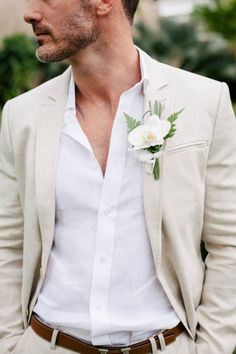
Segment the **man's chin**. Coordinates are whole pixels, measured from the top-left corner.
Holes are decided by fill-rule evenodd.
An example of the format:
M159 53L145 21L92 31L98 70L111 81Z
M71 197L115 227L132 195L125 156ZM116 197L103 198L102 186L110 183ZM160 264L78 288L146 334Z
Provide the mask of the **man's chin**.
M45 46L42 46L38 48L36 52L36 56L39 61L43 63L50 63L60 61L62 60L58 60L57 56L51 51L45 48Z
M36 51L36 55L37 59L41 62L46 63L48 62L48 55L46 55L45 49L44 51L41 45Z
M57 50L50 48L45 45L43 45L39 47L36 52L36 56L39 61L43 63L47 63L60 62L64 61L70 58L71 56L75 54L75 52L70 50L60 49L62 50Z

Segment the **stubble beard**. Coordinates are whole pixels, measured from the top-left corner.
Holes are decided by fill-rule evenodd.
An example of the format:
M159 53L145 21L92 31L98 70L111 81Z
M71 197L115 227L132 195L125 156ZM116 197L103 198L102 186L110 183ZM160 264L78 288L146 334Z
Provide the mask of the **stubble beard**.
M60 39L55 38L54 33L48 33L51 37L50 44L42 43L39 47L36 52L36 56L39 61L45 63L59 62L68 59L86 48L92 44L98 41L100 32L96 25L92 22L85 21L87 22L83 25L82 19L76 15L65 18L60 26L60 30L63 35Z

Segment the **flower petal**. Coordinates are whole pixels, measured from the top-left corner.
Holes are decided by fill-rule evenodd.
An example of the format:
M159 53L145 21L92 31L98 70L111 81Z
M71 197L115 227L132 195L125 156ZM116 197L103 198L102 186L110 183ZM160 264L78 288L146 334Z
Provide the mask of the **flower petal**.
M155 135L157 140L161 140L163 138L167 135L171 128L171 124L170 122L166 120L162 120L156 115L152 115L147 119L146 124L150 129L154 135ZM158 145L158 143L155 144Z
M161 128L162 136L165 137L169 132L171 128L171 124L170 122L166 120L162 120L161 123Z
M147 118L145 124L149 126L157 126L162 120L158 117L160 116L155 115L151 115L151 116Z
M163 145L164 141L164 139L162 138L160 138L152 142L150 146L152 146Z
M129 133L128 138L129 143L134 146L141 146L143 143L142 135L145 131L145 127L144 125L140 125Z
M149 143L143 143L143 144L138 146L134 146L133 149L135 151L139 151L139 150L148 148L152 145Z

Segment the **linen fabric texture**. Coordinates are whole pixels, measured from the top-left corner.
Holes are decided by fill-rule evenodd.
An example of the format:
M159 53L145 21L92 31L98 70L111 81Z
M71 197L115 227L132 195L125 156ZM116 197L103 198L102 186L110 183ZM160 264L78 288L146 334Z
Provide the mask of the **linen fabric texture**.
M64 332L96 345L111 346L129 345L146 339L161 329L173 328L178 324L179 320L168 300L157 278L145 221L142 197L142 165L128 148L127 127L124 117L124 112L128 112L132 116L142 120L144 103L143 90L149 80L146 72L145 61L140 56L142 80L121 95L111 135L108 159L104 178L91 146L76 117L75 98L75 83L72 75L70 84L59 149L56 178L56 209L54 242L51 250L44 282L34 310L44 322Z
M146 66L151 79L145 94L144 112L148 110L148 100L156 100L165 102L164 120L169 114L186 107L181 116L176 122L177 131L174 137L165 142L165 155L160 157L160 179L157 181L143 169L143 194L144 210L157 277L177 315L183 323L188 333L196 342L196 354L232 354L236 339L236 193L236 122L227 85L162 64L145 55ZM3 111L0 147L0 328L0 354L11 353L25 330L41 289L54 236L56 164L71 71L69 68L64 74L31 91L8 102ZM204 240L209 253L204 266L200 253L200 239Z

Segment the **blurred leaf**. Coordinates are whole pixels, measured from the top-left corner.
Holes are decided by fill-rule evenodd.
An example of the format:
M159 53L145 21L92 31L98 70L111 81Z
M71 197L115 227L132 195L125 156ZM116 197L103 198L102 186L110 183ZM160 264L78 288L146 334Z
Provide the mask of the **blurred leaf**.
M210 5L203 5L196 7L195 12L194 11L195 16L201 18L207 26L209 30L214 32L219 33L226 39L230 42L236 45L236 0L211 0Z
M191 18L189 20L181 21L174 18L162 18L156 32L147 28L142 24L137 24L137 31L138 35L135 39L136 44L155 58L165 63L199 74L221 81L225 81L230 85L232 97L236 100L236 65L234 56L230 49L229 44L224 40L218 36L213 34L206 34L198 23Z
M5 101L26 91L30 89L37 81L37 75L39 64L35 57L35 45L34 41L30 38L20 34L16 34L3 40L3 45L0 50L0 105L2 106Z

